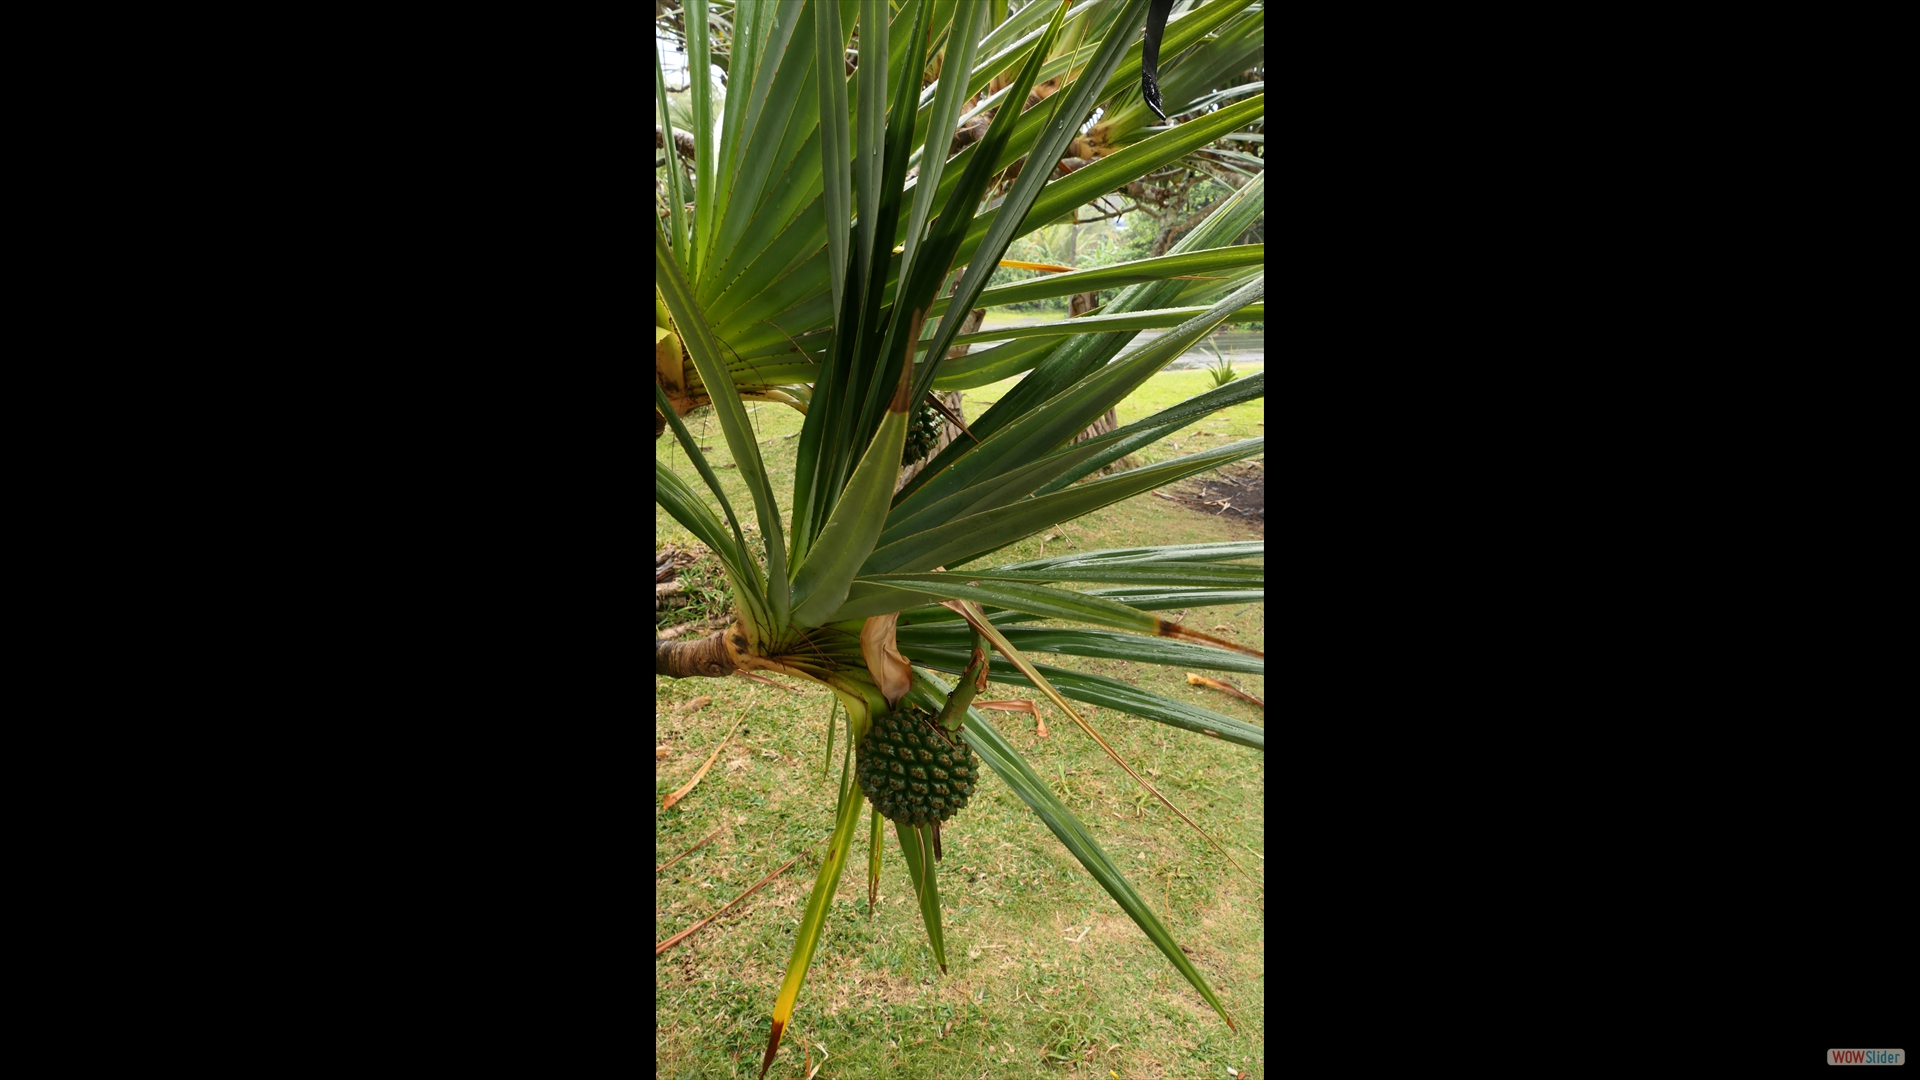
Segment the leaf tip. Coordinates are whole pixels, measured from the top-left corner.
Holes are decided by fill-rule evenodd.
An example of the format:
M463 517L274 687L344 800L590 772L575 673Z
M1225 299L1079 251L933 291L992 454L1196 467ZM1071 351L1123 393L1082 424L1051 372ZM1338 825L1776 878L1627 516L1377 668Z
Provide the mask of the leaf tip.
M763 1080L777 1051L786 1024L778 1019L774 1019L772 1026L769 1042L763 1061L760 1077Z

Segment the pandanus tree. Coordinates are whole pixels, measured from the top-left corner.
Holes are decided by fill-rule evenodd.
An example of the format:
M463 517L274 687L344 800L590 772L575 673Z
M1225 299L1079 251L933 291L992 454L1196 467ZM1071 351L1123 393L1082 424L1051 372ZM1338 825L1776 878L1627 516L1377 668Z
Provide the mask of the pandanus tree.
M1230 1026L1227 1009L1112 859L970 700L988 678L1036 689L1190 826L1193 822L1118 756L1071 702L1103 706L1261 751L1263 728L1112 680L1034 662L1028 654L1047 652L1262 673L1264 655L1155 616L1154 611L1263 599L1261 543L1128 548L1001 564L992 555L1042 529L1265 450L1255 438L1090 480L1098 471L1224 408L1264 396L1258 372L1095 438L1077 438L1091 422L1224 322L1263 319L1263 247L1234 244L1263 210L1264 172L1219 154L1223 139L1261 123L1264 95L1240 86L1224 98L1207 77L1257 65L1263 12L1252 0L1038 0L994 25L1006 5L968 0L738 2L727 23L729 90L717 115L706 82L714 28L701 1L681 11L691 72L691 177L680 167L664 69L656 54L657 123L664 158L655 223L656 430L672 429L714 502L664 462L656 461L656 503L716 554L732 591L734 622L706 639L656 641L656 672L682 678L768 670L826 685L845 707L847 732L834 828L777 997L762 1076L779 1046L869 801L869 904L880 870L882 816L892 821L936 961L946 970L938 885L939 831L990 773L1023 800ZM1240 187L1164 256L987 288L1011 241L1202 151L1243 174ZM896 490L912 409L935 394L1025 374L1018 384ZM782 516L742 400L776 400L802 412L790 517ZM1118 288L1109 304L1058 324L962 336L958 328L971 308ZM756 545L681 417L709 403L750 497ZM951 359L951 347L991 337L1005 344ZM1022 626L1038 619L1076 624L1066 629ZM1136 346L1140 329L1167 331Z

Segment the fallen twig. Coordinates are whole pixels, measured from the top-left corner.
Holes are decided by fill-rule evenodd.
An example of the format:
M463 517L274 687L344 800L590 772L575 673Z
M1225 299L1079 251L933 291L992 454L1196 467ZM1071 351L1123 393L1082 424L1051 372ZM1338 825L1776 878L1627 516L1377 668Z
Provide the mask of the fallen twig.
M1250 702L1264 709L1264 703L1261 699L1245 693L1223 682L1188 672L1186 677L1190 685L1211 687Z
M733 727L715 748L712 754L696 773L683 787L666 797L662 809L670 809L694 788L706 774L717 759L726 742L730 739L751 706L749 705L737 716Z
M817 843L809 851L796 856L769 874L718 911L656 946L656 957L703 928L789 868L804 855L818 847Z
M724 824L715 827L712 831L685 851L667 862L656 868L656 873L660 873L673 865L689 854L708 843L720 834L724 827Z

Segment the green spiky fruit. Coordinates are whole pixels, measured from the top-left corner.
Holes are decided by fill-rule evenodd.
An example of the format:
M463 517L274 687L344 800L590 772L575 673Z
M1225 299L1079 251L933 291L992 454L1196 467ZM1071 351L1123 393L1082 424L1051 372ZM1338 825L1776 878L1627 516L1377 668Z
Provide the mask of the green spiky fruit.
M961 732L945 734L935 729L932 713L903 703L898 710L877 718L857 749L857 777L863 791L882 816L898 823L916 826L947 820L966 805L977 784L978 772L974 757Z
M910 415L910 420L901 463L903 467L927 457L938 437L944 418L937 414L924 397Z

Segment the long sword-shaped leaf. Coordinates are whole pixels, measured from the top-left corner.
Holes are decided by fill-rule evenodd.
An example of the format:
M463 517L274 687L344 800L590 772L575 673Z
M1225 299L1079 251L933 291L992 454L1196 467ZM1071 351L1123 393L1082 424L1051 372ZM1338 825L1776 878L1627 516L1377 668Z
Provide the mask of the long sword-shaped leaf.
M1007 640L1001 630L987 619L977 606L962 601L953 603L971 625L993 643L994 647L1094 741L1125 772L1194 830L1204 837L1252 883L1252 877L1212 835L1202 828L1143 777L1074 709L1068 704L1066 698L1046 679L1037 666Z
M950 143L964 98L965 74L971 67L976 41L987 14L983 5L971 2L957 10L953 21L925 143L936 151L921 157L903 255L902 274L909 274L933 204L933 200L946 159L944 148Z
M1209 310L1205 305L1103 315L1087 315L1063 321L1012 326L955 336L954 345L1000 340L1173 327ZM1255 303L1241 308L1226 317L1225 323L1253 322L1264 321L1264 304Z
M919 88L930 29L926 22L931 4L926 0L909 0L900 12L903 19L911 11L913 21L908 29L908 46L893 95L892 122L888 127L884 157L883 192L879 220L883 223L895 223L904 195L904 182L912 143L913 103ZM874 376L867 384L857 426L853 429L854 445L860 445L879 424L892 391L895 374L906 362L908 346L918 337L924 317L897 304L883 322L887 330L871 353ZM885 229L875 241L886 246L885 254L876 249L875 266L892 267L900 280L908 280L907 260L913 249L905 249L896 265L891 260L893 235ZM880 303L880 289L869 293L876 305Z
M1178 564L1108 560L1094 562L1061 564L1041 570L1014 570L1002 568L969 569L963 573L889 574L891 580L942 580L954 582L971 580L1038 583L1069 581L1146 585L1152 584L1247 588L1264 587L1264 566L1240 564Z
M877 577L892 572L915 572L938 565L956 566L988 555L1054 523L1066 521L1165 484L1264 452L1264 440L1255 438L1133 470L946 523L877 549L860 571L862 577Z
M995 569L1010 571L1035 571L1058 567L1117 562L1166 564L1171 563L1209 563L1264 556L1264 541L1234 541L1097 550L1007 564Z
M770 317L795 335L829 323L834 319L835 308L825 288L816 286L818 302L817 311L810 302L802 306L815 313L803 316L795 308L794 319L780 313L793 300L804 296L806 292L769 307L773 293L762 285L740 291L738 295L743 298L753 297L749 314L743 309L743 318L728 320L728 339L744 356L764 340L753 336L758 332L752 328ZM1234 0L1226 3L1214 2L1182 16L1169 25L1167 40L1169 48L1175 51L1185 47L1181 34L1187 34L1192 41L1223 19L1231 18L1239 8L1244 6L1245 0ZM936 206L946 205L950 195L981 145L977 143L953 160L962 167L945 169L934 201ZM1055 95L1048 104L1019 118L1023 140L1031 139L1054 113L1053 101L1058 101L1064 95ZM1005 147L1005 156L982 162L986 175L991 175L1026 151L1027 141L1022 141L1018 146ZM817 178L804 163L790 186L797 197L804 197L820 188L811 186ZM903 53L905 34L895 32L889 47L889 72ZM1108 83L1109 92L1115 89L1124 89L1127 80L1124 76L1125 64ZM977 77L982 81L993 73L986 66L990 61L976 66ZM904 211L894 228L901 231L906 228L909 214ZM1051 14L1051 4L1028 9ZM1058 66L1071 63L1071 58L1063 56L1057 62ZM777 261L784 266L789 258L783 254ZM777 244L783 244L787 236L784 232ZM1043 223L1029 218L1033 227ZM1075 18L1074 13L1068 13L1068 20ZM972 209L970 205L966 212L971 217ZM1014 111L1001 109L1002 114ZM1131 62L1137 67L1137 57ZM820 258L825 259L824 247ZM1022 230L1031 231L1024 224Z
M1204 275L1216 275L1223 271L1264 264L1264 244L1251 244L1134 260L1101 267L1054 274L983 290L974 303L976 307L990 307L1113 288L1143 282ZM929 312L929 317L945 314L949 298L939 298Z
M1065 488L1109 463L1145 447L1221 410L1264 396L1264 371L1232 382L1087 442L1102 446L1100 451L1069 469L1060 477L1036 490L1034 495L1045 495Z
M1041 127L1055 122L1055 111L1046 105L1019 115L1011 133L1015 143L990 146L983 140L963 150L948 164L969 168L979 157L987 157L986 169L996 174L1024 154ZM1242 11L1250 0L1215 0L1170 22L1164 44L1170 56L1178 54ZM1092 101L1105 101L1128 88L1131 81L1138 78L1142 43L1135 38L1121 61L1107 77L1103 88L1093 88ZM976 79L982 84L997 70L1009 64L984 46L981 53L989 58L976 67ZM1126 31L1117 33L1110 28L1102 42L1114 39L1128 40L1144 20L1144 6ZM1047 67L1055 74L1065 70L1072 60L1063 56L1049 65L1039 65L1035 80L1048 78ZM1008 89L999 100L1003 102L1024 103L1025 89ZM1077 83L1090 85L1096 66L1089 64ZM1025 45L1017 44L1005 54L1011 58L1024 53ZM982 101L980 108L994 107L995 101ZM1001 107L1000 114L1018 111ZM937 198L944 199L948 193L942 190ZM1086 113L1081 113L1074 124L1084 119Z
M969 426L982 440L1015 423L1113 360L1133 335L1124 333L1073 338L1052 350L1051 354ZM1249 227L1264 206L1264 172L1225 200L1175 246L1174 253L1210 248L1230 241ZM1103 310L1109 313L1158 306L1178 293L1183 282L1147 282L1125 287ZM974 451L972 443L954 442L938 454L895 497L896 511L936 479L942 479L955 460ZM1164 343L1166 336L1138 351L1145 352Z
M1013 130L1015 119L1011 110L1001 110L978 145L990 148L986 154L977 154L950 192L938 192L935 198L944 208L927 235L917 273L911 278L900 276L896 306L912 313L917 331L926 311L954 263L953 257L976 205L992 178L991 159ZM1020 95L1022 100L1031 87L1046 52L1058 33L1067 7L1065 0L1054 9L1054 14L1037 47L1009 88L1010 94ZM913 400L918 401L925 393L935 364L930 364L915 380ZM965 294L968 299L980 290L977 285ZM945 333L950 339L954 331L950 328Z
M872 810L869 843L868 889L869 901L869 920L873 917L877 896L882 860L883 834L880 816L877 807Z
M855 464L857 454L878 428L881 407L893 390L889 376L875 374L887 363L881 344L888 332L887 314L882 298L893 262L891 232L880 225L896 221L905 169L904 133L896 129L890 138L884 123L889 63L898 71L896 98L918 83L917 59L923 46L918 33L927 12L921 0L906 0L901 17L913 17L913 29L899 38L906 55L888 56L883 36L871 46L876 50L870 69L866 53L870 28L885 36L887 3L862 0L862 63L856 109L861 119L854 173L860 220L856 246L858 287L848 297L835 338L832 412L826 429L836 434L822 445L819 481L825 485L813 498L836 500Z
M1125 0L1110 30L1079 80L1067 91L1054 97L1052 118L1028 149L1029 168L1025 168L990 223L984 224L983 235L969 261L967 272L951 295L949 311L970 311L977 297L1047 183L1054 166L1100 98L1096 91L1121 62L1133 31L1146 17L1146 0ZM940 363L957 331L960 319L944 317L929 346L929 360L914 385L915 401L929 389Z
M774 167L789 164L775 149L787 144L789 121L815 122L816 112L798 108L810 98L801 89L817 84L809 71L812 49L788 48L802 22L810 22L811 16L794 0L759 18L770 36L755 49L757 54L763 50L769 60L758 65L748 93L728 95L729 113L735 101L744 98L743 115L733 136L735 158L723 171L723 217L717 234L712 273L699 294L705 302L718 294L723 279L741 265L737 253L753 222L754 233L746 245L752 251L761 247L762 198L770 182L780 178Z
M1264 590L1173 589L1169 588L1125 586L1090 590L1083 594L1115 601L1142 611L1166 610L1264 602ZM961 616L924 597L889 609L901 611L898 626L940 623L963 622ZM990 619L1003 626L1028 621L1042 617L1003 609L988 608ZM827 625L852 633L858 633L859 622L853 621L846 625L835 623ZM872 595L911 596L903 590L874 589Z
M1049 455L923 505L906 515L899 511L890 511L879 544L889 545L956 519L1005 506L1024 498L1051 478L1081 468L1085 462L1101 454L1105 446L1082 444L1065 448L1057 455Z
M743 141L741 128L745 119L755 71L760 28L767 4L736 5L728 68L728 88L722 108L720 140L713 205L715 228L703 280L719 268L724 256L718 240L740 167Z
M928 594L865 582L856 578L849 590L848 598L824 625L838 626L849 621L862 621L869 616L885 614L932 602L939 599Z
M843 765L842 791L831 843L798 927L793 934L794 944L784 980L773 1010L771 1032L760 1075L764 1078L791 1018L798 994L820 939L831 902L848 859L854 828L865 800L858 783L849 782L850 767ZM860 712L860 726L863 730L868 722L866 701L842 692L842 700L848 705L851 725L856 707Z
M895 822L895 832L919 900L923 922L936 959L944 976L948 970L943 940L940 899L937 884L931 826L910 826Z
M1218 649L1123 632L1085 628L1057 629L1002 626L1002 631L1014 645L1028 652L1041 652L1171 666L1198 667L1222 671L1264 674L1264 660ZM896 627L896 641L903 650L910 645L952 650L971 647L969 627L959 623L930 623Z
M856 189L858 226L855 255L858 266L856 279L864 284L873 271L872 254L875 248L883 160L888 62L888 0L861 0L859 22L859 51L856 150L853 173Z
M721 524L687 484L665 463L656 458L656 503L718 555L735 595L746 609L743 614L751 645L757 645L770 631L770 620L759 584L758 574L746 549L736 547L732 538L727 536Z
M1201 707L1145 691L1116 680L1034 662L1034 667L1066 697L1093 705L1109 708L1181 729L1258 750L1264 750L1264 729ZM902 653L912 661L943 672L959 673L967 663L968 652L931 646L901 644ZM991 662L990 677L996 682L1033 687L1037 685L1011 663L997 659Z
M969 710L966 728L969 745L1021 800L1031 807L1058 839L1188 981L1235 1031L1237 1026L1203 976L1197 970L1166 928L1083 824L1061 802L978 708ZM935 709L949 689L929 673L921 669L916 687L919 704Z
M1201 642L1263 658L1263 653L1206 634L1108 600L1081 593L1021 582L971 581L963 574L925 574L862 578L865 583L978 604L988 604L1044 617L1096 624L1179 640Z
M975 349L960 357L944 360L933 384L934 390L941 393L978 388L1031 371L1064 345L1061 341L1047 338L1020 338L986 349Z
M667 135L669 218L672 230L672 248L684 271L688 268L688 236L685 205L688 200L676 143L672 137L673 129L668 108L668 99L660 50L665 46L656 40L655 71L660 130Z
M700 280L717 221L714 206L718 148L711 108L712 70L708 32L708 11L704 3L686 5L684 22L688 52L688 73L691 98L696 152L694 222L694 237L689 249L687 276L690 281Z
M846 39L841 30L838 3L826 3L815 7L815 71L819 89L820 138L829 257L827 271L834 312L841 310L851 217L851 179L844 49ZM796 534L801 531L796 521Z
M718 500L728 524L732 527L736 551L743 554L750 552L739 523L739 516L732 506L709 463L667 398L664 390L656 380L656 406L666 418L680 444L709 488ZM764 589L758 588L758 574L748 574L740 584L747 586L745 600L752 604L758 617L764 621L768 608Z
M719 346L692 296L691 288L665 245L665 237L656 220L656 282L708 392L739 471L753 499L768 561L766 591L774 635L787 629L790 607L790 585L787 577L786 552L779 508L774 500L754 434L735 387L719 355Z
M872 552L884 524L886 509L899 473L909 416L908 373L902 370L890 410L839 499L828 522L803 563L795 569L792 620L794 626L813 627L827 620L843 603L858 568Z
M1259 96L1183 124L1169 131L1116 152L1047 185L1029 206L1022 208L1009 203L972 220L955 260L993 270L987 259L998 259L1005 246L996 247L994 238L1004 232L1009 241L1016 235L1024 235L1066 215L1070 211L1186 155L1264 114L1264 96ZM1017 216L1007 216L1011 206ZM1036 174L1044 181L1045 172Z
M1010 218L1013 236L1029 234L1094 198L1111 192L1162 166L1180 160L1233 127L1242 126L1262 113L1264 98L1257 98L1190 122L1104 158L1042 189L1027 214ZM950 203L930 228L926 241L932 262L921 269L930 274L934 267L969 263L991 267L992 246L982 247L987 235L1009 208L1007 204L978 217L971 217L973 201L960 207ZM831 321L830 296L817 292L762 326L745 319L728 339L746 355L763 346L789 341L774 325L796 335ZM900 295L910 310L923 297L930 308L941 275L930 281L917 276ZM954 192L955 200L984 185L992 173L983 171L977 181L961 176L965 183ZM1237 232L1205 244L1183 240L1177 251L1194 251L1232 239ZM880 290L883 298L893 291L894 281L888 280ZM997 137L992 128L978 147ZM1164 305L1137 304L1122 310Z
M894 524L906 519L931 503L1006 470L1011 462L1029 462L1064 446L1092 420L1120 403L1139 386L1217 327L1229 314L1264 296L1264 275L1119 362L1102 366L1049 400L1046 408L1030 411L963 452L957 460L939 454L927 468L943 468L941 474L915 489L912 483L895 499L890 518ZM903 564L878 561L871 569L894 569ZM924 566L959 559L957 554Z

